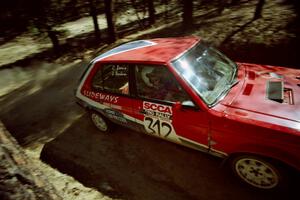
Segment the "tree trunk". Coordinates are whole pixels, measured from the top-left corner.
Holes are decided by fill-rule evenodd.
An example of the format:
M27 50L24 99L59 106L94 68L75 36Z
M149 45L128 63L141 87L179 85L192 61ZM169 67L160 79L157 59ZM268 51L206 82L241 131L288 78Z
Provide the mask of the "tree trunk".
M57 32L55 30L54 31L52 27L47 26L47 30L46 31L48 35L48 36L50 39L51 40L54 51L56 54L60 54L60 49L61 51L60 47L59 40L57 36Z
M166 20L168 17L168 8L169 0L162 0L162 4L164 5L164 11L165 13L164 16Z
M265 0L259 0L256 7L255 12L253 19L254 20L258 19L262 17L262 10L265 3Z
M99 27L98 23L97 14L97 10L94 3L94 0L89 0L90 14L93 20L94 28L95 37L98 38L102 37L101 36Z
M147 0L147 4L149 16L149 22L150 24L154 24L155 22L155 10L153 0Z
M218 10L217 8L218 15L221 15L225 8L225 7L229 5L229 3L228 2L224 0L220 0L218 3Z
M140 18L137 6L135 2L135 0L130 0L131 4L135 11L135 14L137 18L138 23L141 28L144 28L143 20Z
M116 32L115 27L114 21L115 23L113 12L114 0L105 0L105 13L107 21L108 31L108 42L111 43L117 40Z
M50 0L36 0L33 5L34 7L32 8L33 14L32 20L35 26L40 32L41 33L47 33L47 34L51 41L53 47L54 53L59 54L60 54L60 46L58 36L59 31L55 30L54 27L56 24L58 19L55 13L52 3Z
M183 22L183 26L188 29L192 28L193 24L193 0L183 0L183 16L182 14Z

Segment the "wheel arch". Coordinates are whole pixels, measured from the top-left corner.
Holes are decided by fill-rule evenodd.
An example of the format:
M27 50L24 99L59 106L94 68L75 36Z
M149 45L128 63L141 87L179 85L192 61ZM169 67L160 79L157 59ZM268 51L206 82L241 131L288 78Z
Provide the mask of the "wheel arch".
M265 159L281 166L282 167L287 167L294 170L299 170L297 161L299 161L295 157L287 152L275 147L269 146L263 146L255 144L251 145L243 145L242 148L237 148L240 150L230 152L226 158L225 157L224 163L227 163L235 157L245 155L261 157L263 159Z

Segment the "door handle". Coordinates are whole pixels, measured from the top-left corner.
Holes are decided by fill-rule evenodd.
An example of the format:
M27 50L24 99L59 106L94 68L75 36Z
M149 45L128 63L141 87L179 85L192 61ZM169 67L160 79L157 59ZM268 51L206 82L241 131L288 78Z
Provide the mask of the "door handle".
M144 114L146 114L146 111L143 109L139 111L139 113Z

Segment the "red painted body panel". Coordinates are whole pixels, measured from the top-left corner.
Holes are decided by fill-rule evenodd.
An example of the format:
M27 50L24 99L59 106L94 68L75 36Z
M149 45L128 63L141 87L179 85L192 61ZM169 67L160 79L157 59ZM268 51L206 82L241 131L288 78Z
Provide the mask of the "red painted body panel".
M96 63L84 78L81 85L78 89L80 95L88 96L84 93L85 90L90 91L91 79L101 63L134 63L155 64L166 65L179 83L200 110L191 110L183 108L179 111L173 109L173 119L172 123L178 135L195 142L209 147L211 151L222 152L229 155L236 153L251 153L265 156L277 159L286 163L300 170L300 87L296 84L300 84L300 80L295 77L300 76L300 70L286 68L242 63L238 63L239 68L237 76L238 82L223 99L211 108L208 107L186 81L184 81L171 65L171 61L195 45L200 39L196 37L187 37L183 38L154 39L150 41L155 43L155 45L119 53L94 61ZM143 107L143 102L141 99L119 96L117 102L97 101L101 103L104 102L108 105L115 105L117 110L131 117L140 123L143 123L144 117L140 112ZM287 92L285 92L285 101L281 103L267 99L267 84L268 80L283 81ZM94 96L89 98L95 100Z
M166 63L172 60L179 55L190 48L200 40L198 37L190 36L191 37L174 38L156 39L148 40L155 43L156 45L146 47L133 50L118 54L113 55L103 59L103 61L116 62L126 62L133 63L131 62L162 63Z
M296 77L300 73L299 70L285 68L239 63L239 72L238 76L239 82L220 103L211 109L212 139L218 143L212 147L218 150L230 154L238 152L245 152L263 155L269 157L275 158L289 164L300 170L300 103L299 101L300 87L296 85L300 82ZM286 87L292 89L293 93L293 105L286 103L280 103L267 99L266 92L266 85L268 80L276 78L270 76L269 72L275 72L281 75ZM247 85L253 85L251 91L247 91Z
M296 79L297 76L300 76L299 70L277 67L266 66L250 64L239 64L244 66L245 72L245 76L244 80L240 80L243 82L243 87L239 94L238 93L232 102L223 101L222 104L225 104L230 107L239 109L245 113L248 111L273 117L287 120L288 123L293 122L300 122L300 87L296 85L299 84L300 80ZM290 89L292 90L292 94L291 98L292 104L288 103L279 103L275 101L268 100L266 94L267 80L278 81L284 81L284 88ZM282 76L282 78L276 78L271 76L270 73L275 73ZM253 87L250 90L246 91L248 85ZM291 127L291 124L287 125Z

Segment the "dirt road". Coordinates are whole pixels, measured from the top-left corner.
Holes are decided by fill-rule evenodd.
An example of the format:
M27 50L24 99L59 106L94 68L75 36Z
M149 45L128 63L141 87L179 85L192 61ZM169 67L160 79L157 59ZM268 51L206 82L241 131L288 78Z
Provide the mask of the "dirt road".
M170 199L175 200L198 199L208 199L221 200L225 199L240 200L240 199L249 200L253 199L260 200L292 198L291 194L287 193L275 194L255 191L237 181L225 167L221 167L221 160L212 156L202 153L126 129L120 127L109 135L102 134L95 129L89 120L88 116L84 115L58 137L44 147L41 155L43 160L55 167L73 176L85 185L96 188L103 193L115 198L135 200L163 200Z
M255 192L237 181L226 169L221 167L221 160L214 157L145 135L122 128L118 128L110 135L105 135L98 132L93 126L85 113L74 101L73 91L84 68L84 63L74 63L73 65L47 79L38 81L25 85L17 90L8 94L1 99L0 119L4 122L8 129L23 146L31 147L46 143L41 155L43 161L50 164L55 168L74 177L86 186L95 188L113 198L153 200L160 200L170 199L174 200L197 199L265 199L280 199L290 194L270 194L263 192ZM48 76L51 70L47 72Z
M9 131L13 134L22 145L29 146L49 141L57 136L75 120L83 114L82 110L74 103L74 90L82 71L84 68L84 63L80 63L76 62L72 63L67 66L40 62L36 63L33 63L31 67L27 69L20 69L15 72L10 73L6 73L2 70L0 73L4 80L0 82L5 86L9 86L9 76L17 81L11 83L12 88L8 87L2 90L8 94L0 96L1 109L0 114L0 118L6 126ZM23 85L17 85L18 82L23 82ZM22 81L19 76L24 76L23 81ZM16 85L17 89L12 86ZM15 69L7 69L11 71Z

